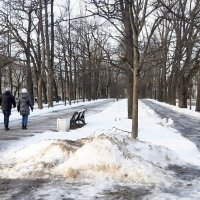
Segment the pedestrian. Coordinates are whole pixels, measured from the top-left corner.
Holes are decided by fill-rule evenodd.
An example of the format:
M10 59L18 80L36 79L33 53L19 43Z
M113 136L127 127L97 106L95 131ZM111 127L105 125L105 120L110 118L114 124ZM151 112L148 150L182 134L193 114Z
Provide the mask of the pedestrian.
M10 89L11 88L6 88L5 92L0 96L0 103L2 111L4 115L4 126L6 131L9 130L9 118L11 114L12 104L14 108L16 107L16 103L13 95L11 94Z
M33 112L33 106L30 98L27 93L27 89L25 88L24 87L21 91L21 94L20 94L17 106L18 113L19 111L21 116L22 114L22 129L27 129L28 120L28 116L30 113L30 107Z

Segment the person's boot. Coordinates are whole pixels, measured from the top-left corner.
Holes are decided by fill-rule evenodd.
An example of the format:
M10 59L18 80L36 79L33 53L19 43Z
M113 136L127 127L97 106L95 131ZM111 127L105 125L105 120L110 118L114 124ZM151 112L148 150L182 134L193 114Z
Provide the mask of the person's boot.
M8 131L9 130L8 125L5 125L5 130Z
M24 125L22 125L22 129L24 129Z
M24 129L27 129L27 126L25 124Z

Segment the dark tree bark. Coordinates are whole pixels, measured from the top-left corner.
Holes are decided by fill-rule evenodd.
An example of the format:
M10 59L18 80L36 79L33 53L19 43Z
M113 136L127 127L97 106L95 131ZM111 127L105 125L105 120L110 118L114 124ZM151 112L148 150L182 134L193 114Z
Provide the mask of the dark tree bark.
M196 111L199 112L200 112L200 72L198 73L197 86L197 93L196 106Z
M32 18L32 14L33 10L30 10L28 13L28 23L27 40L27 47L25 52L27 60L27 80L26 78L27 82L27 89L32 102L34 105L34 100L33 87L33 83L31 67L31 57L30 46L31 40L30 36L31 32Z
M46 50L48 71L46 72L48 73L47 82L48 86L47 84L48 96L47 94L48 100L48 107L53 107L53 67L53 58L51 58L52 55L50 51L54 49L50 49L49 28L48 23L49 25L48 14L48 1L46 0L44 0L45 10L45 32ZM53 15L54 17L53 10L53 0L51 0L51 48L55 47L54 46L53 43L54 39L52 38L54 33L52 33L54 30Z

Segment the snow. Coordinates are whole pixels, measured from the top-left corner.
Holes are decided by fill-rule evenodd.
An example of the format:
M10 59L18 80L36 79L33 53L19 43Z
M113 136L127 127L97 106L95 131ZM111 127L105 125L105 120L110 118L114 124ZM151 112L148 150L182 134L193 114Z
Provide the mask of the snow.
M156 188L171 187L177 181L172 171L167 170L169 166L173 165L182 166L193 166L200 169L200 153L195 144L182 136L178 131L173 128L173 119L162 119L157 116L156 113L139 100L139 136L137 140L131 140L131 120L127 119L127 99L114 102L101 113L86 116L87 124L82 128L65 132L57 132L47 131L41 134L36 134L32 137L13 142L5 149L0 154L0 177L12 179L45 178L66 180L71 183L82 182L87 183L86 185L82 184L76 189L71 188L71 193L67 195L68 198L83 199L91 199L100 195L103 190L111 188L114 184L127 185L156 185ZM56 186L51 187L47 185L42 190L38 190L35 195L38 197L49 193L51 196L46 199L59 199L57 195L66 195L65 189L61 183L60 187ZM35 108L30 117L43 115L53 111L66 109L62 102L51 108L46 107L42 110ZM160 193L160 195L152 193L149 199L177 199L176 195ZM199 186L199 182L194 180L195 184L186 195L190 194L192 189L196 193L191 197L194 199L200 195ZM13 109L10 121L22 118L15 109ZM93 102L84 102L66 106L70 108L81 104L86 105ZM179 112L183 112L183 109L163 104L171 109L175 109ZM184 111L187 115L198 116L194 111ZM0 120L4 120L2 114ZM87 186L89 182L91 187ZM159 102L154 101L159 105Z

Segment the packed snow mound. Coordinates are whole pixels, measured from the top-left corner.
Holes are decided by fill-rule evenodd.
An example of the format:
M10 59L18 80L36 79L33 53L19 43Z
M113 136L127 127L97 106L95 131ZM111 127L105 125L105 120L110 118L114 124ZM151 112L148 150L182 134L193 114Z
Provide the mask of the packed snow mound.
M5 164L1 166L0 172L0 177L5 178L18 178L22 177L29 178L29 177L34 178L40 177L47 178L54 176L67 178L80 179L106 179L124 181L128 181L140 183L159 183L167 178L166 172L162 169L170 164L177 164L178 159L171 151L160 146L155 146L148 143L137 141L139 140L132 141L129 136L121 134L115 131L114 132L100 135L96 137L90 137L74 141L49 140L24 148L12 153L5 163Z
M108 179L108 178L121 181L131 181L139 183L157 183L161 181L162 176L164 181L166 175L162 169L170 164L177 164L178 159L171 151L159 146L153 146L147 143L142 142L138 141L131 141L130 137L126 136L112 135L101 135L84 145L76 151L62 167L62 172L66 169L66 177L79 178L77 177L86 178L99 178L99 177Z
M65 141L53 140L47 140L49 141L45 141L25 147L14 152L10 152L6 154L11 156L6 158L4 157L3 159L5 164L1 165L0 172L0 177L9 178L31 177L33 178L40 177L49 177L51 174L50 170L61 163L62 163L66 160L65 159L69 158L69 154L74 151L78 148L76 145L72 145L69 143L71 142L67 143Z

